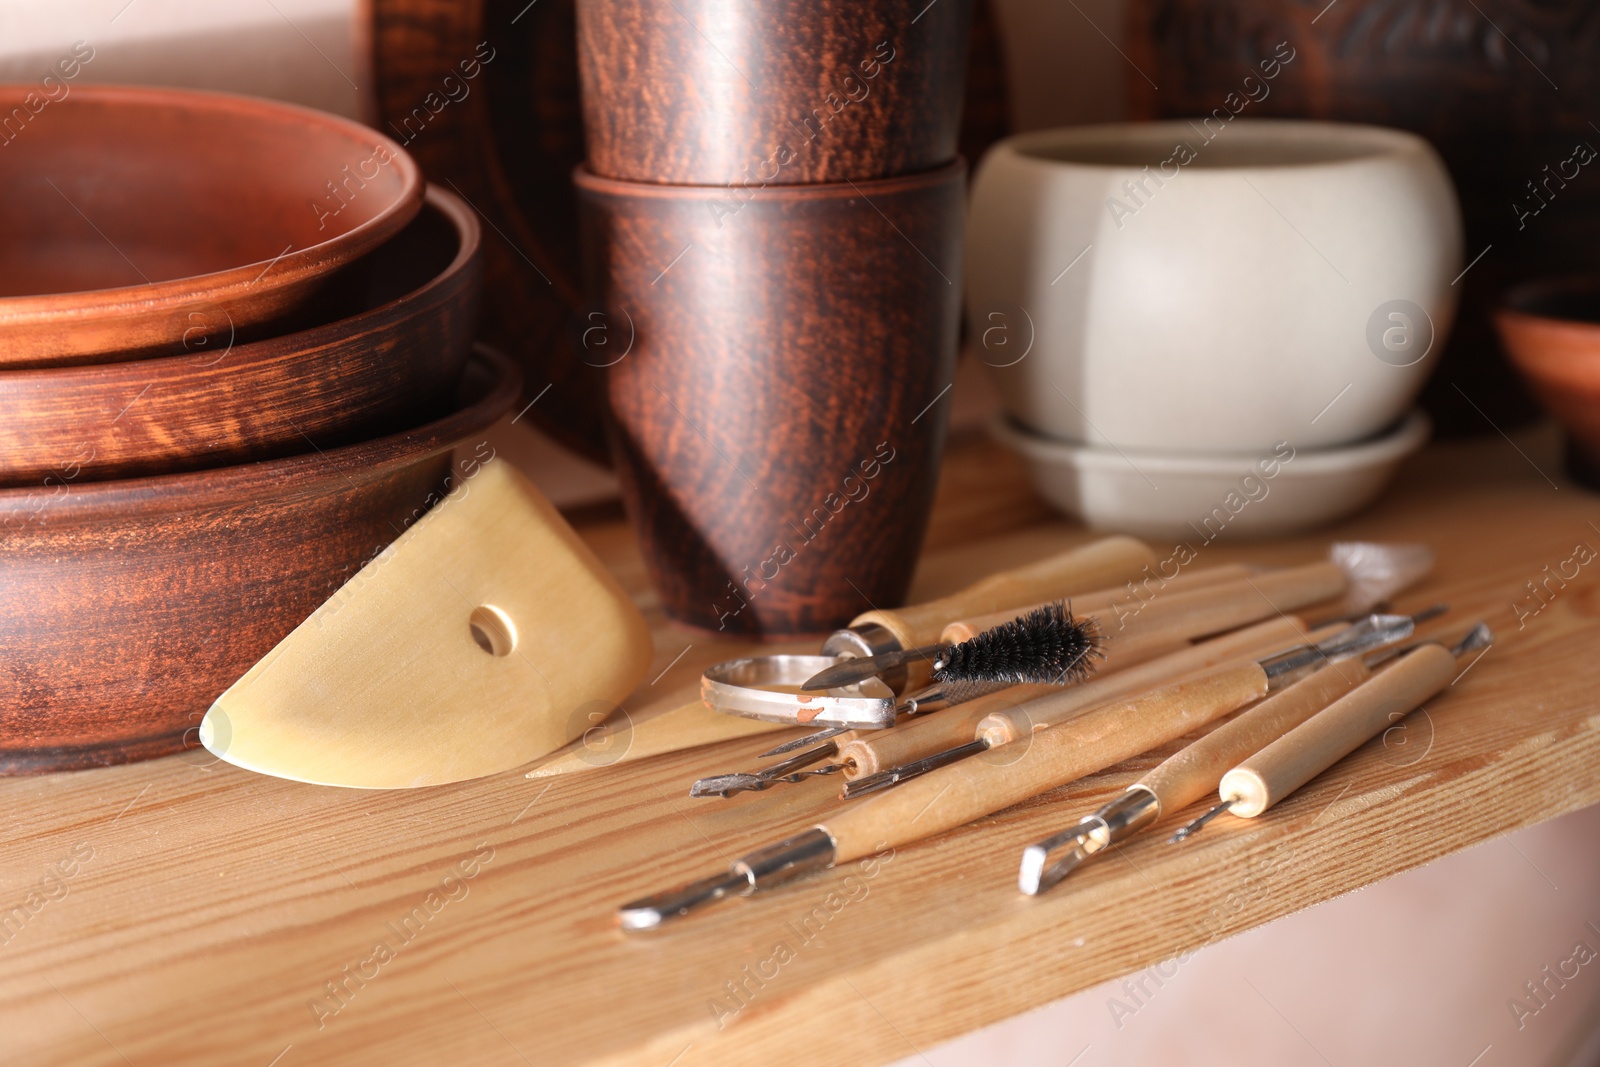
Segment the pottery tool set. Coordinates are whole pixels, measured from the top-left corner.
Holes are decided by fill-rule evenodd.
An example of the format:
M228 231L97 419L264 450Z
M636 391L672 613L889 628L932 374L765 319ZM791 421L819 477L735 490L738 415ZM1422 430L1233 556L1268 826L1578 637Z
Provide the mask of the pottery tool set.
M1430 434L1419 397L1451 329L1468 248L1446 158L1407 130L1245 116L1219 141L1184 119L1005 134L973 85L1004 83L987 4L549 0L512 14L487 0L371 0L369 125L287 104L216 93L75 83L44 109L34 85L0 92L0 780L20 838L108 877L0 907L0 943L25 938L5 1017L32 1021L47 985L128 1062L181 1062L156 1034L186 1029L200 1063L238 1032L296 1017L256 1062L347 1061L437 1018L535 1020L561 1060L667 1062L704 1042L773 1041L784 1018L828 1061L886 1014L819 952L779 974L748 953L832 921L863 976L896 978L881 1003L939 1029L940 981L989 1017L968 965L1029 977L1020 996L1126 973L1198 940L1191 917L1260 874L1263 849L1295 852L1239 929L1536 817L1510 807L1512 778L1559 808L1594 799L1590 599L1580 589L1593 508L1527 484L1534 459L1463 452L1359 525L1268 545L1367 507ZM1518 367L1568 430L1571 469L1600 483L1598 284L1570 277L1515 288L1493 318ZM125 978L169 966L214 984L236 1027L111 1014L146 1000ZM548 498L533 423L613 473L615 502L564 515ZM217 893L151 938L147 908L175 869ZM962 338L995 389L990 410L951 430ZM374 907L398 902L382 937L428 938L375 992ZM1292 48L1254 66L1280 107L1301 69ZM1390 738L1426 721L1430 765L1388 764ZM1456 686L1499 638L1512 647L1485 689ZM633 1008L574 1040L564 1031L618 996ZM718 900L775 892L815 874L817 887L696 915ZM1152 50L1183 27L1145 24L1135 3L1136 46ZM1535 604L1498 607L1512 565ZM51 942L87 914L103 940ZM458 1055L457 1032L401 1052ZM562 974L522 1002L527 974ZM40 787L4 779L68 771Z

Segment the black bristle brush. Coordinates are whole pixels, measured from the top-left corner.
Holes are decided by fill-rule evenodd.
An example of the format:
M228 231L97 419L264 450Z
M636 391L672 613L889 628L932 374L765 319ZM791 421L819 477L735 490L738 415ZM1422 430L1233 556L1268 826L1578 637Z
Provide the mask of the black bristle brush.
M918 660L933 660L934 677L940 681L983 682L1005 684L1076 684L1092 673L1101 654L1102 637L1092 618L1073 618L1069 603L1060 601L1033 610L957 644L940 644L888 652L869 657L846 657L811 677L801 687L802 691L820 691L855 685L868 678Z
M1077 684L1093 672L1096 660L1101 657L1101 637L1092 617L1073 618L1069 603L1059 601L1038 608L958 644L944 647L935 660L934 677L939 680L1015 684Z

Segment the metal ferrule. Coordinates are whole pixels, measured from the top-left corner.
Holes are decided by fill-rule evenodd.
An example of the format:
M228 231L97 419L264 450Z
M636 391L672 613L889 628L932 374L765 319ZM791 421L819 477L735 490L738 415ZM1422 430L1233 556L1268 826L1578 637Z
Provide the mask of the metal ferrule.
M875 622L866 622L833 632L824 642L821 651L824 656L866 658L903 650L899 640L889 629ZM878 678L897 694L905 689L908 678L906 667L901 665L885 670Z
M1300 646L1258 661L1266 675L1270 689L1279 689L1303 678L1325 664L1356 657L1409 637L1414 630L1415 622L1412 616L1373 614L1315 645Z
M1156 820L1160 812L1159 802L1153 792L1142 786L1133 786L1091 815L1084 818L1070 828L1025 848L1019 875L1019 888L1026 894L1035 895L1048 889L1063 879L1088 858L1136 833ZM1070 849L1059 862L1047 868L1052 853L1064 847Z
M750 853L733 864L732 873L745 875L750 885L741 895L783 884L831 867L836 853L835 841L823 828L815 827L774 845Z

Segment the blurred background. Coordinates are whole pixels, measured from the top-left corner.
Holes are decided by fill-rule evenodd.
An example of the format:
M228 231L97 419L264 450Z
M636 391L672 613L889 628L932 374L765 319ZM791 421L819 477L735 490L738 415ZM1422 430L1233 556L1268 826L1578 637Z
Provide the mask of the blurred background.
M1120 981L1107 984L937 1048L906 1049L905 1064L1022 1063L1091 1067L1098 1064L1390 1064L1480 1067L1503 1064L1579 1067L1600 1063L1600 963L1589 963L1534 1015L1515 1010L1546 969L1573 959L1580 945L1600 953L1600 810L1590 809L1483 845ZM94 49L82 80L212 88L273 97L371 121L377 113L369 13L359 0L0 0L0 81L33 81L80 40ZM1013 131L1122 119L1134 109L1126 14L1118 0L992 0L1005 98ZM501 429L503 449L563 507L607 501L616 494L611 476L525 424ZM957 380L954 428L976 428L995 408L994 396L969 358ZM1341 1L1365 17L1394 19L1402 8L1426 8L1436 23L1458 5Z

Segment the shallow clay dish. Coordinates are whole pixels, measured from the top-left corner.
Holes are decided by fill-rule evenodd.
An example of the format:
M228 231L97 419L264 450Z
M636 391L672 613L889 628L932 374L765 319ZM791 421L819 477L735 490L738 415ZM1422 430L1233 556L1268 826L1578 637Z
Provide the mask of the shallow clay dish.
M1038 493L1053 505L1093 527L1152 537L1181 539L1196 548L1215 539L1281 536L1326 524L1362 509L1379 495L1403 459L1422 447L1430 433L1430 421L1417 409L1386 431L1354 445L1322 449L1295 448L1284 445L1254 453L1163 453L1091 446L1042 437L999 415L989 424L994 436L1023 455Z
M225 337L180 356L102 364L26 370L0 370L0 485L16 486L176 472L272 458L335 446L413 425L443 412L471 345L481 277L480 234L475 214L453 194L430 188L426 207L400 235L369 256L364 311L299 333L229 347Z
M1541 402L1564 426L1568 435L1568 469L1574 478L1593 488L1600 488L1600 275L1548 279L1528 283L1511 290L1495 313L1496 328L1516 367Z
M8 116L0 185L0 366L47 366L181 352L201 336L250 340L288 324L329 296L343 269L399 232L422 206L421 171L394 140L354 122L308 109L266 100L196 91L63 84L68 91L52 102L34 85L0 85L0 114Z
M455 412L411 431L350 446L254 464L143 479L0 491L0 648L0 773L34 773L125 762L180 751L213 700L439 498L451 473L451 450L462 446L463 466L491 455L482 433L511 407L521 384L517 371L503 356L480 349L464 373Z

